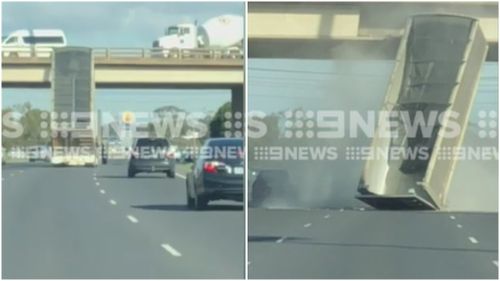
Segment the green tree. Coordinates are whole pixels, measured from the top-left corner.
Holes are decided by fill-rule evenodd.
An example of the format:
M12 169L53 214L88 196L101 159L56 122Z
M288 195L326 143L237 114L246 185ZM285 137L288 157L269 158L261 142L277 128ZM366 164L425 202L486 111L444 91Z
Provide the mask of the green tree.
M224 137L224 131L226 130L224 127L224 123L226 120L225 116L226 112L230 112L232 111L231 102L227 102L221 106L217 111L211 121L209 125L210 137Z

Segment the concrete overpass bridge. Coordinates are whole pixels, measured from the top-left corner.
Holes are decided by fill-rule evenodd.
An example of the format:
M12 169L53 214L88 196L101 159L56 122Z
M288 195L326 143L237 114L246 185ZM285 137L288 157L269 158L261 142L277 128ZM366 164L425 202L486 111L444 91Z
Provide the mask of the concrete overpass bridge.
M286 3L282 2L270 3L250 2L248 8L248 55L252 58L287 58L310 59L395 59L400 40L405 28L408 17L418 14L435 13L458 14L477 18L489 45L487 60L492 61L498 61L498 2L462 2L454 3L448 2L412 3L382 2L378 3L346 2L322 3L298 2Z
M94 49L94 79L96 88L147 89L231 89L233 108L243 112L244 104L244 59L240 57L222 57L211 51L198 51L192 52L188 55L179 53L178 55L169 57L155 56L154 50L148 49ZM36 50L29 50L23 53L18 53L14 56L4 50L2 56L2 88L51 88L51 76L52 60L49 52L40 52Z

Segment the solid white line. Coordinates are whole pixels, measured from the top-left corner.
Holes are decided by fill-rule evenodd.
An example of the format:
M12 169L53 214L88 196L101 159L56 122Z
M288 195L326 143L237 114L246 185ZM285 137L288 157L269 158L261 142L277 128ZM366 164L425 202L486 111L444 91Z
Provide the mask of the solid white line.
M138 223L138 219L133 216L129 215L126 217L133 223Z
M498 267L498 261L494 260L492 261L494 265Z
M310 223L308 223L303 226L306 228L307 228L311 226L313 224Z
M106 191L102 189L100 191L101 194L106 194Z
M478 240L475 238L471 236L469 236L468 239L469 239L471 243L476 244L478 243Z
M275 241L277 242L275 243L281 243L288 237L284 236L279 239Z
M110 201L109 199L109 203L112 205L116 205L118 203L116 201L111 199Z
M450 218L451 220L455 220L455 216L451 215Z
M177 257L181 257L183 255L174 248L168 244L162 244L161 246L168 252L173 256Z
M182 179L186 179L186 176L182 175L183 174L176 173L176 176Z
M461 224L457 224L457 228L462 228L462 225Z

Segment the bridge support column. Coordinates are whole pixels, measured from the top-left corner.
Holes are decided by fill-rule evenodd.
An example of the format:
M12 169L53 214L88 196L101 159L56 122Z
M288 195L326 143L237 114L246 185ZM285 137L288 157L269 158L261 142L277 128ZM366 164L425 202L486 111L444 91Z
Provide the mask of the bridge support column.
M245 112L245 101L244 88L245 87L241 86L231 88L231 104L233 120L233 136L243 136L244 132L244 128L245 120L244 122ZM241 126L237 125L240 124Z

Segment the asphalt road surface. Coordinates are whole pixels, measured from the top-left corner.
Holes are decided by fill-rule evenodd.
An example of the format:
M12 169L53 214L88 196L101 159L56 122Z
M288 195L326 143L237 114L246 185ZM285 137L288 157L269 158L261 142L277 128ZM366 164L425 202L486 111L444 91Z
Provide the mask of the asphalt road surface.
M221 201L211 203L209 210L200 212L187 210L185 206L185 184L182 175L172 180L161 174L140 174L134 179L126 178L126 162L114 162L97 168L55 168L43 163L6 165L3 169L2 227L2 240L3 278L243 278L245 265L244 248L244 213L241 204Z
M248 278L424 278L498 278L498 213L463 213L396 211L378 211L362 208L354 210L293 210L249 209L249 255Z

